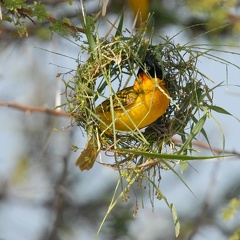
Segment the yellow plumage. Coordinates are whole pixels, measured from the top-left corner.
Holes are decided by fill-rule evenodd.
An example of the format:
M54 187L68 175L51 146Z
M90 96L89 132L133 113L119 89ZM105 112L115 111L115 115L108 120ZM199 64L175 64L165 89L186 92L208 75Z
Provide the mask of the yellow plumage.
M152 123L165 113L169 105L170 101L169 93L165 86L165 82L157 78L149 78L146 73L143 72L138 74L138 77L132 87L125 88L117 93L113 96L113 114L111 109L110 100L106 100L95 109L96 113L101 120L100 126L101 130L106 132L107 134L111 134L113 128L119 131L133 131L147 126ZM82 170L89 170L93 165L96 159L98 152L94 143L93 138L91 138L79 158L77 159L76 164ZM114 116L114 121L111 117Z

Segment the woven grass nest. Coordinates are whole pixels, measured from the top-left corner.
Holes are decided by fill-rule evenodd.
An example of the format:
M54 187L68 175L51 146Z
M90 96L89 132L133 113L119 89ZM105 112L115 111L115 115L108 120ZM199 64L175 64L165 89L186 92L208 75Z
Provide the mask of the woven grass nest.
M114 157L111 163L107 165L113 168L128 171L132 169L141 169L142 172L153 168L158 169L167 165L161 163L161 158L154 158L147 153L168 154L188 154L191 149L191 143L189 143L189 147L181 148L191 131L191 123L195 124L198 120L195 117L196 113L201 111L206 101L210 100L210 94L204 80L204 76L199 73L196 67L198 57L198 53L193 51L185 46L176 45L171 41L166 39L157 45L150 44L149 41L139 40L139 35L131 38L114 38L100 40L94 51L90 53L88 60L79 64L78 68L74 77L66 83L67 93L67 110L70 114L77 125L81 127L89 139L93 134L97 148L102 150L101 155L106 154ZM142 63L147 52L149 51L162 69L164 74L164 78L171 97L171 102L165 114L156 121L144 129L132 132L116 132L111 136L103 134L99 128L99 121L93 109L104 100L112 96L118 91L126 87L132 85L139 67ZM172 136L178 135L182 142L177 144L172 141Z

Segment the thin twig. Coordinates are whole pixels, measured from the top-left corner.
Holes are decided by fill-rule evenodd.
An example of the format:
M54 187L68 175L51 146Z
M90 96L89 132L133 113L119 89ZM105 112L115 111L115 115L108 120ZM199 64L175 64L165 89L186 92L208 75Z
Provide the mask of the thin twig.
M0 101L0 106L7 107L15 108L15 109L26 112L26 113L37 112L41 112L49 114L56 116L60 116L69 117L71 116L67 113L61 110L56 110L50 109L46 107L34 106L29 106L23 105L16 103L10 103L2 101Z
M192 142L193 145L199 147L203 149L206 149L211 151L217 155L226 154L233 154L239 157L240 157L240 153L233 150L227 150L215 147L210 146L207 144L203 142L199 141L196 141ZM182 143L182 141L181 140L177 138L172 138L173 142L178 143Z
M16 103L10 103L2 101L0 101L0 106L15 108L15 109L26 112L26 113L37 112L42 112L48 114L54 115L55 116L59 116L70 117L70 114L60 110L55 110L44 107L34 106L29 106L23 105ZM194 141L192 144L201 148L209 150L218 155L225 153L228 154L233 154L240 157L240 153L233 150L232 151L228 150L224 150L216 147L209 146L208 144L198 141ZM173 142L178 143L182 143L182 141L181 140L177 138L172 138Z
M67 182L68 174L68 168L69 158L71 155L71 148L73 137L73 132L74 134L73 128L69 133L68 144L67 148L68 150L64 155L62 158L63 162L61 173L59 173L57 182L55 188L55 194L51 201L51 206L49 214L50 213L51 215L51 211L54 210L54 217L55 219L49 231L49 225L46 229L46 232L38 239L43 240L61 239L58 236L61 229L64 224L62 223L63 221L63 217L62 217L66 207L67 194L66 193L69 186L69 183Z

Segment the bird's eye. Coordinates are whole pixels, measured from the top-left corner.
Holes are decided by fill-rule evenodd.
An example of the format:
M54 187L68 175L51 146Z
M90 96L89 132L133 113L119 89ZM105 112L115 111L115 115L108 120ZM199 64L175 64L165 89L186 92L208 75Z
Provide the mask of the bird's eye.
M147 70L150 71L151 69L151 67L149 66L147 66Z

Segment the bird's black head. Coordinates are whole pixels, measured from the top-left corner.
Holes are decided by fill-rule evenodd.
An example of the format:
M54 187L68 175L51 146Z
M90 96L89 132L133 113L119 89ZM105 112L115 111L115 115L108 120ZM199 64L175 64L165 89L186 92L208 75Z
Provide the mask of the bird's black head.
M145 73L149 75L153 78L158 77L156 78L162 79L163 75L162 71L162 67L159 63L159 62L154 54L150 51L148 51L145 58L143 62L143 66L140 66L138 73L138 74L143 73Z

